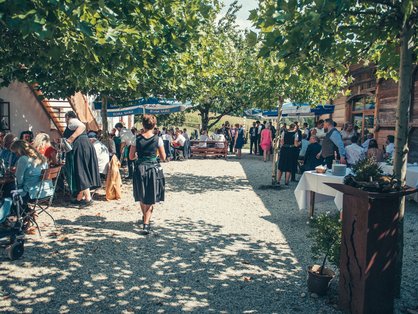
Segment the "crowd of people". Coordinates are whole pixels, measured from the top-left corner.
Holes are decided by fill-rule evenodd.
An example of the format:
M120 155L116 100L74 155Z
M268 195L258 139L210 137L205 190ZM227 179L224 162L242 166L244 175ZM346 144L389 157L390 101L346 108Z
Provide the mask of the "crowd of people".
M288 185L290 180L295 180L295 174L300 166L301 172L306 171L313 170L320 165L326 165L329 170L334 162L346 164L350 167L354 165L360 160L366 157L373 158L378 162L393 158L394 148L394 135L387 135L385 147L379 148L377 141L372 134L365 130L363 138L360 134L358 129L350 122L345 123L341 131L336 128L336 123L331 119L320 120L316 121L316 127L310 128L306 122L301 129L297 121L289 125L283 124L280 129L281 135L281 146L278 167L278 180L280 183L283 173L285 173L285 184Z

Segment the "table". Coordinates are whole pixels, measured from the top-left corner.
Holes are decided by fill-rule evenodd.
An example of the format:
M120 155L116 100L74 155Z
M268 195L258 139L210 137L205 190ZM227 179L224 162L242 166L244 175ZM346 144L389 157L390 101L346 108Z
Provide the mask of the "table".
M410 187L414 188L418 187L418 165L409 165L407 166L406 175L406 185L410 186ZM393 174L393 166L387 164L383 162L379 163L382 170L386 173L390 175ZM412 199L416 202L418 202L418 193L415 193L407 197Z
M343 201L343 194L323 183L338 183L342 184L344 180L344 176L333 176L330 170L324 174L318 173L315 171L308 171L304 172L294 192L299 209L301 210L309 208L309 217L313 217L315 202L320 202L333 199L338 209L341 210ZM346 175L352 172L349 168L346 171Z

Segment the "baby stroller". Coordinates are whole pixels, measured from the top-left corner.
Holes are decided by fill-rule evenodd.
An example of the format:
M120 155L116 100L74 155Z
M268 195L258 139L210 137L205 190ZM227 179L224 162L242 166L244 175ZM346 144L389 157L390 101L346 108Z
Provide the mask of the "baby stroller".
M0 201L0 241L6 242L5 249L8 257L12 260L17 260L24 254L24 245L25 229L29 226L31 221L30 216L23 205L23 200L21 194L24 190L12 190L12 198L6 198Z

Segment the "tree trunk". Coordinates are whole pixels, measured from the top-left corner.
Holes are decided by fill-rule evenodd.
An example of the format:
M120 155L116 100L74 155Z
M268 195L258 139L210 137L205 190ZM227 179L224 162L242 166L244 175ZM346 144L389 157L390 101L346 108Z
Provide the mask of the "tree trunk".
M276 136L273 142L273 159L272 180L272 185L276 185L278 182L277 183L278 163L279 158L280 142L280 124L282 117L282 108L284 101L283 97L280 96L278 102L278 114L277 123Z
M408 47L412 34L412 30L410 25L407 21L403 27L401 36L399 78L398 93L398 97L396 115L395 144L394 161L394 176L404 184L406 176L406 169L407 163L409 122L412 86L412 49ZM397 298L400 296L402 269L404 237L403 231L405 203L405 197L402 198L399 210L399 229L398 252L398 256L396 266L396 280L395 285Z
M202 130L208 130L209 120L209 106L205 105L203 108L199 109L199 110L201 117Z
M108 125L107 106L107 97L103 96L102 99L101 113L102 125L102 136L105 138L103 139L107 139L108 135Z

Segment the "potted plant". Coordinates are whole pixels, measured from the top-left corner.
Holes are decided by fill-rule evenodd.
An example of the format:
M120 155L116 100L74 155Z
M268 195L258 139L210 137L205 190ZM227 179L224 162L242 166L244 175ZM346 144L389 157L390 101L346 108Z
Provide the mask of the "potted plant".
M327 293L329 285L335 274L333 270L325 267L328 259L328 261L338 268L339 264L342 227L339 213L332 215L328 213L324 213L319 215L311 220L311 225L312 229L308 236L313 242L312 249L313 257L316 258L323 257L321 265L313 265L308 267L308 278L307 282L309 291L320 296L324 295Z

